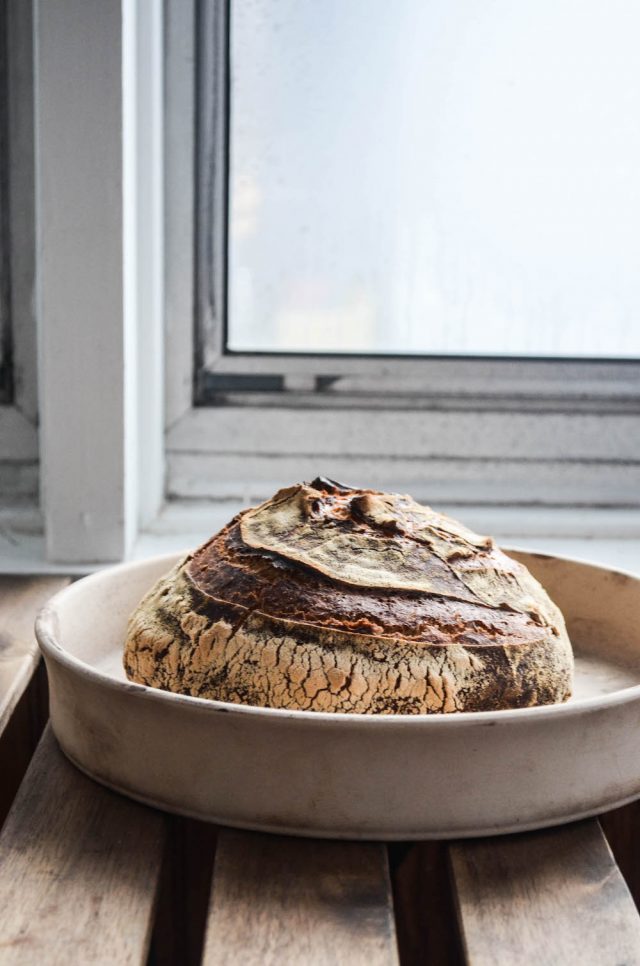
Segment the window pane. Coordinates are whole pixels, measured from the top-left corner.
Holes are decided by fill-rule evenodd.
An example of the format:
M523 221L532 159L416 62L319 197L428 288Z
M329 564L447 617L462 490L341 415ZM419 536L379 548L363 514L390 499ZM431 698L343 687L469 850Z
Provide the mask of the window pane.
M232 350L640 357L640 6L627 0L539 0L535 2L447 0L232 0L229 270L229 346Z

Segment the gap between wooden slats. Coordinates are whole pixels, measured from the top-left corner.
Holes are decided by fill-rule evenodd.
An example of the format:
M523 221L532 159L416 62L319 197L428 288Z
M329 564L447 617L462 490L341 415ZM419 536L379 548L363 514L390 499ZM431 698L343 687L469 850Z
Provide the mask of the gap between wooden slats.
M633 966L640 963L640 919L630 894L597 821L590 820L565 827L520 835L457 843L450 846L450 859L467 962L472 966L555 966L574 963L586 966Z
M167 834L155 920L147 966L201 966L205 924L210 895L211 881L218 829L212 824L175 815L166 815Z
M392 842L388 846L400 959L402 966L460 966L463 962L459 933L449 876L447 843L443 841L423 841L419 842Z
M64 757L47 727L0 836L0 963L24 966L66 966L70 963L95 964L141 964L146 958L159 877L166 821L160 813L132 802L101 787L77 771Z
M599 822L616 861L634 899L636 907L640 907L640 801L635 801L627 805L599 816Z
M203 962L204 966L301 966L397 966L398 958L386 850L383 845L298 839L221 830L217 848Z
M0 736L8 723L12 713L29 682L39 660L39 652L34 633L34 621L39 608L54 594L69 583L69 578L49 577L13 577L1 576L0 581Z
M34 621L38 610L49 597L70 583L67 577L24 577L0 576L0 828L6 816L41 735L48 716L48 696L46 676L34 635Z

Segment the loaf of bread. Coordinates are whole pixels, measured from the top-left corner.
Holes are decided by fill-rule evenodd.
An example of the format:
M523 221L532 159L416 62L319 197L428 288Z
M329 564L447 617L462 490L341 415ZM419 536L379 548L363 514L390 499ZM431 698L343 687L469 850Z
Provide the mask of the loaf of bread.
M434 713L515 708L564 701L571 694L573 658L562 615L527 569L500 551L490 538L479 536L453 520L402 495L350 488L322 478L281 490L264 504L240 513L216 536L182 561L153 587L130 618L124 656L125 671L131 680L170 691L222 701L285 709L370 713Z

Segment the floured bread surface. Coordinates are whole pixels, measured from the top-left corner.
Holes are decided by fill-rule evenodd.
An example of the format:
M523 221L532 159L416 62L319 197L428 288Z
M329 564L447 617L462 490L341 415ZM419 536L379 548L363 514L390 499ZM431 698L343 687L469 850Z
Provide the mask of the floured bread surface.
M350 488L320 479L284 489L259 507L242 512L206 544L177 565L146 596L130 619L124 661L127 674L134 681L176 692L237 703L293 709L371 713L435 713L523 707L566 700L571 691L573 658L562 615L527 569L497 549L490 538L478 536L455 521L402 495Z

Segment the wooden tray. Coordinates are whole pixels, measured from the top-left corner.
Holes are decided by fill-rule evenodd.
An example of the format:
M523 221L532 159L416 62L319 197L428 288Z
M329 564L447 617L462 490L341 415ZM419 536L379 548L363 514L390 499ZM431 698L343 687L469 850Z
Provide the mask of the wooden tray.
M121 655L127 617L147 589L180 557L172 555L114 567L78 581L53 598L37 618L36 630L49 672L52 726L63 751L78 767L106 786L157 807L226 825L314 837L385 839L455 838L506 833L563 823L609 810L640 796L640 579L632 575L559 557L508 550L530 568L564 612L576 655L575 695L568 703L522 710L441 715L356 715L262 709L176 695L127 682L122 668Z

